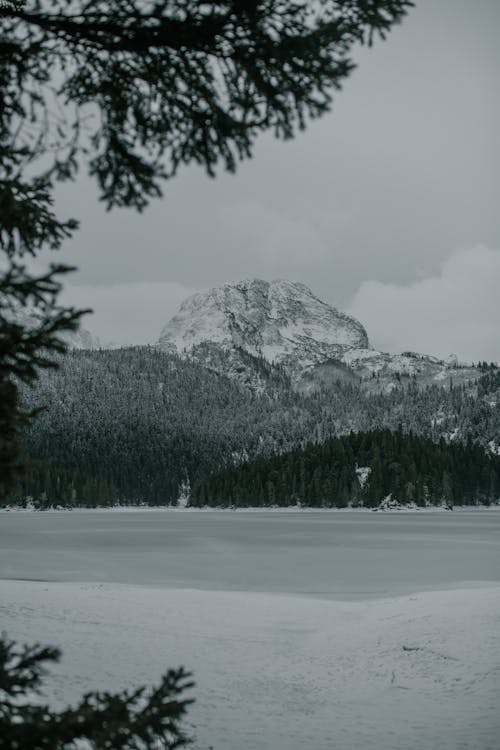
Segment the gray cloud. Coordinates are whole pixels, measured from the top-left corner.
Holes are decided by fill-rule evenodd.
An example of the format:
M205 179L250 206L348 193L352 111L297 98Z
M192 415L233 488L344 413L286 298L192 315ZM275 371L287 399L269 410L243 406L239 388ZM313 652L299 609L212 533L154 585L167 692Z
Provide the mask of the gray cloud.
M363 282L346 307L346 311L358 318L367 328L372 345L384 351L399 352L409 349L444 357L452 353L467 361L500 361L500 251L479 247L455 252L444 262L436 275L423 277L408 284L391 284L376 280ZM140 281L98 286L85 285L67 286L63 296L65 301L80 307L89 306L95 311L85 319L84 326L100 338L102 343L134 344L155 343L163 326L177 311L183 299L199 290L171 282L148 282Z
M443 264L439 274L404 285L385 284L379 281L365 281L356 293L349 307L349 312L362 321L367 328L372 345L385 351L396 352L408 349L441 356L453 353L468 361L500 361L500 251L479 247L453 253Z
M94 287L86 285L75 286L67 285L62 296L65 302L81 309L90 307L94 312L84 318L82 325L98 337L102 345L113 343L123 345L156 343L164 324L174 315L183 299L197 291L171 282L131 282L119 284Z
M219 211L219 220L223 234L229 241L232 236L234 242L241 246L242 240L246 245L249 256L256 265L272 274L275 269L281 269L285 264L291 273L306 262L318 263L324 260L328 252L327 242L319 228L312 222L299 214L294 215L254 202L241 203L223 206Z

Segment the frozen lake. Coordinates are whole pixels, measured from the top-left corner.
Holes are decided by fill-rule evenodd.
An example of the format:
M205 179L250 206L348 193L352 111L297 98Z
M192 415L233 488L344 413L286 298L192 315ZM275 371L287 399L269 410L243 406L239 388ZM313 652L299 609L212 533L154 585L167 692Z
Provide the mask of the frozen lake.
M298 594L331 599L379 598L418 591L447 588L479 581L500 582L500 512L484 510L445 512L392 513L320 512L218 512L135 511L100 512L0 513L0 578L49 581L110 582L198 589Z
M89 690L119 690L157 682L165 668L182 664L195 671L195 703L188 713L187 729L196 739L194 750L305 750L498 750L500 677L500 513L496 511L456 511L452 513L185 512L147 511L0 513L0 630L18 641L57 644L65 655L47 682L47 699L59 706L77 702Z

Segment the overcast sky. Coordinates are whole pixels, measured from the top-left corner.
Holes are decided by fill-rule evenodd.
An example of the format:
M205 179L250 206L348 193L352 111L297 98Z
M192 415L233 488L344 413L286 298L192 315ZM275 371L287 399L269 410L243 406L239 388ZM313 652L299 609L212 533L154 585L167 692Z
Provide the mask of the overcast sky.
M335 100L333 111L291 142L279 143L267 135L260 137L253 160L241 164L236 175L221 174L212 181L198 168L188 168L165 187L165 196L140 216L129 211L106 213L97 201L95 185L83 178L58 193L59 212L80 217L83 226L59 258L80 267L66 291L66 300L96 309L84 324L105 342L142 343L154 341L183 298L195 290L245 278L302 280L322 299L360 318L374 346L391 351L413 349L444 356L452 352L464 359L500 360L500 44L500 4L499 0L417 0L417 8L382 42L357 54L359 66Z

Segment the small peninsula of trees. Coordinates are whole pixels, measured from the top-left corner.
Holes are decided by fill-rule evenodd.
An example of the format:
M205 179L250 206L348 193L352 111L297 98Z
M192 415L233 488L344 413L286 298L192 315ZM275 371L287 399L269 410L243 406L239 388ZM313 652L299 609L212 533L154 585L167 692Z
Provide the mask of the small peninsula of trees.
M314 507L378 506L387 495L403 504L413 503L419 506L440 505L489 503L500 498L500 457L487 455L480 447L469 444L446 443L442 438L438 443L399 431L375 430L367 433L354 433L270 458L249 462L216 474L193 484L190 504L196 506L286 506L297 504Z

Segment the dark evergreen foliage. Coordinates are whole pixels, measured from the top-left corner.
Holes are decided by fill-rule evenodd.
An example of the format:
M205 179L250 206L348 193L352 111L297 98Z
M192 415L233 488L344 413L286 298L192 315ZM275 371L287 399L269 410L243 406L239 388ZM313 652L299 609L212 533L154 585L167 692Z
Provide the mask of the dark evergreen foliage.
M297 408L284 416L280 410L269 410L270 397L261 398L230 380L191 363L150 348L97 352L69 352L62 361L60 369L41 376L36 390L26 390L27 403L42 401L47 407L26 433L26 444L33 462L30 473L10 496L19 500L31 495L39 505L104 505L116 502L162 504L176 502L180 485L228 464L241 461L247 454L272 453L281 444L285 450L297 443L292 420L301 413ZM270 383L281 383L281 375L272 375Z
M0 271L0 503L5 497L8 489L25 470L24 452L19 437L22 427L37 413L37 409L23 410L20 405L19 382L29 384L35 381L40 368L55 367L53 353L65 351L65 346L60 337L61 332L75 330L84 311L60 307L55 301L60 288L59 277L72 269L66 266L54 265L45 273L36 276L27 272L24 266L10 259L9 267L4 273ZM0 198L0 233L3 218Z
M160 181L175 174L180 165L196 161L212 175L218 164L233 171L238 160L250 156L253 143L260 131L270 129L277 137L290 138L310 120L330 110L333 90L339 89L354 67L350 49L357 44L371 44L376 35L383 38L414 4L408 0L323 0L319 3L275 0L197 2L192 0L106 0L6 1L0 5L0 81L3 106L0 117L0 153L5 171L1 181L2 195L10 197L13 209L23 203L23 211L10 211L4 229L5 241L12 250L18 243L36 248L65 230L50 213L42 190L55 180L73 179L81 160L86 161L107 206L133 206L142 210L150 199L161 194ZM33 182L22 191L18 173L28 164L37 163L42 155L48 160L42 182ZM98 116L86 117L86 106L92 104Z
M483 456L491 440L500 443L500 400L491 395L497 374L494 369L480 378L479 385L417 389L412 379L389 393L368 394L360 383L340 383L334 388L307 397L293 391L285 372L258 359L253 363L259 376L257 392L197 364L149 347L96 352L72 351L62 357L60 370L43 372L35 389L25 389L25 409L42 402L48 406L26 432L26 443L33 465L29 476L10 494L11 502L23 502L30 496L39 506L106 505L117 503L175 504L182 485L205 479L215 472L237 466L244 461L279 455L344 434L384 428L427 437L437 444L441 440L478 445ZM344 482L342 503L351 499L353 462L346 464ZM224 354L219 352L217 366L232 367L232 361L222 362ZM268 502L264 484L259 502ZM477 472L472 461L470 465L473 479ZM295 489L297 497L305 497Z
M119 693L86 693L77 707L56 711L38 701L32 702L34 694L40 693L47 663L60 661L60 653L58 649L36 645L21 647L3 637L0 642L0 750L73 750L77 747L85 748L123 750L172 750L192 744L182 727L182 719L192 700L183 696L193 685L189 675L182 668L167 670L156 688L141 687L133 691L123 691Z
M297 503L313 507L378 506L389 493L394 500L403 504L414 503L419 506L442 504L452 505L454 501L464 504L488 503L500 499L500 457L489 456L478 446L472 444L446 443L442 438L438 443L400 431L376 430L363 433L354 433L274 457L245 463L194 483L191 495L191 505L235 506L292 505ZM365 481L359 479L367 467L369 471Z
M498 365L492 363L488 366L481 368L484 373L478 380L478 395L482 397L490 396L489 402L492 403L492 398L500 398L500 369Z

